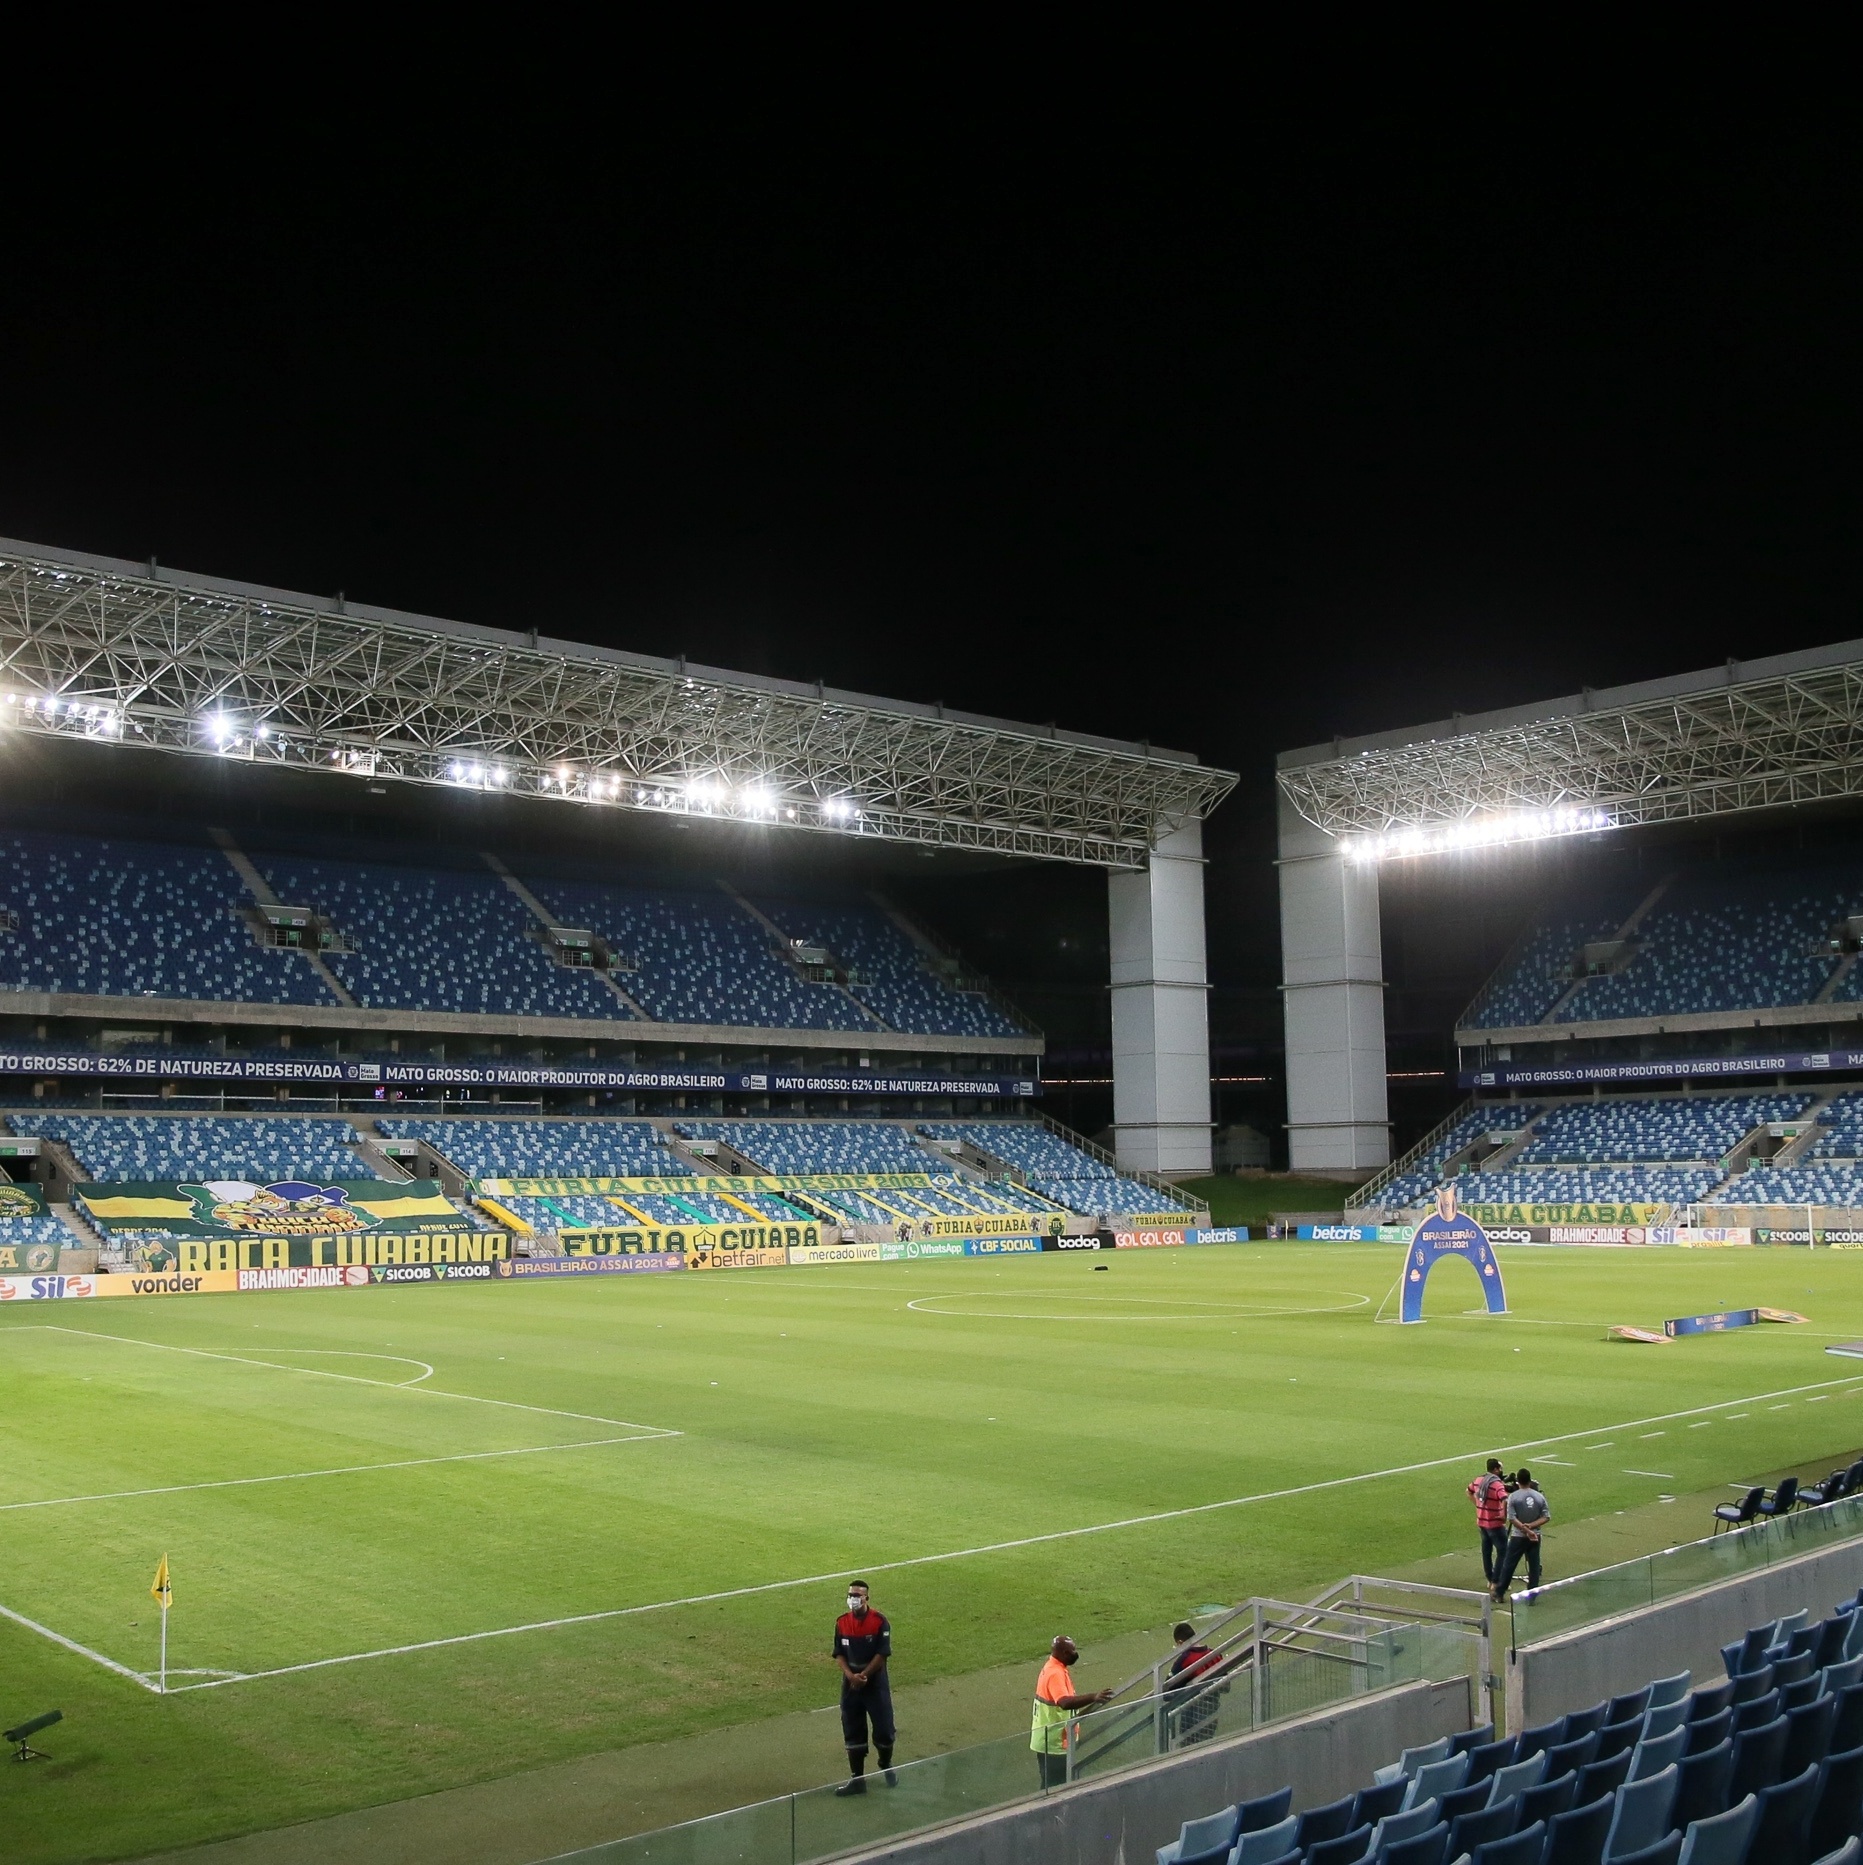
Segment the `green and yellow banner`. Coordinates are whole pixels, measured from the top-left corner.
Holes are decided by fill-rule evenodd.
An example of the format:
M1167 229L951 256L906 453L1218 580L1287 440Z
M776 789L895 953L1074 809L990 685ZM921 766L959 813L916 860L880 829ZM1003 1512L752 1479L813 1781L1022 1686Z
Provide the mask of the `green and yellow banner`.
M157 1236L206 1238L246 1235L309 1237L336 1237L374 1232L458 1231L464 1215L432 1179L397 1183L371 1179L327 1182L295 1181L116 1182L75 1185L72 1196L98 1228L115 1237Z

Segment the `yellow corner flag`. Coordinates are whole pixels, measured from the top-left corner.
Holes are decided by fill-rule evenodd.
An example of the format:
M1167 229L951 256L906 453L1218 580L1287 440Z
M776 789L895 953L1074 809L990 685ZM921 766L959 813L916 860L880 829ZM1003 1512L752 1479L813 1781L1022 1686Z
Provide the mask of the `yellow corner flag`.
M165 1612L171 1604L172 1596L168 1557L165 1553L161 1558L150 1591L152 1597L157 1601Z

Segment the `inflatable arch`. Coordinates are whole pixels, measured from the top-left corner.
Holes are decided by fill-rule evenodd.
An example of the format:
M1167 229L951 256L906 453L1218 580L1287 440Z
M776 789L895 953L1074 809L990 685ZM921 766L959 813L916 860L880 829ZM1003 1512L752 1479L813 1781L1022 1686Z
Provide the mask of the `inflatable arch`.
M1483 1228L1471 1218L1457 1212L1454 1185L1446 1184L1436 1190L1436 1211L1418 1226L1406 1253L1400 1316L1402 1323L1421 1323L1424 1293L1431 1271L1443 1258L1456 1257L1467 1261L1479 1277L1489 1314L1507 1313L1506 1297L1498 1261Z

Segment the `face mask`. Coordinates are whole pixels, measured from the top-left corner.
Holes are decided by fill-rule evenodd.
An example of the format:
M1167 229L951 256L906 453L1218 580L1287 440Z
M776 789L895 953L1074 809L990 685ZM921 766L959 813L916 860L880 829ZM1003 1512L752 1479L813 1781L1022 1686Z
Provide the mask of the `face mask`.
M850 1612L858 1615L864 1613L868 1601L862 1596L849 1594L847 1598L847 1605Z

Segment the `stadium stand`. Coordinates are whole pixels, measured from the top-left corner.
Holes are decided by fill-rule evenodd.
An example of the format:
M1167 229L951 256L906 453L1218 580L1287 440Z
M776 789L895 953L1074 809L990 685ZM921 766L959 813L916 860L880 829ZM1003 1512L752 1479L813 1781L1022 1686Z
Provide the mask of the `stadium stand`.
M1811 1205L1855 1208L1863 1205L1863 1170L1855 1165L1814 1163L1785 1167L1758 1166L1734 1177L1704 1201L1718 1206Z
M949 1162L918 1145L902 1127L885 1121L764 1121L750 1120L674 1121L675 1131L688 1138L722 1140L770 1174L853 1174L884 1175L950 1172Z
M857 976L848 991L892 1029L957 1035L992 1036L1018 1034L1018 1028L980 992L962 992L930 970L919 947L882 911L874 907L829 907L792 898L761 898L754 904L789 937L828 950Z
M330 969L363 1007L482 1014L628 1020L626 1008L594 976L558 966L545 947L525 935L535 923L526 906L490 872L468 873L407 865L260 856L255 862L268 883L288 902L314 907L334 924L356 950L325 954Z
M558 1120L422 1117L382 1117L375 1124L387 1138L424 1142L468 1177L582 1178L683 1176L690 1172L650 1122L620 1119Z
M332 1118L290 1117L91 1115L8 1110L5 1121L14 1133L62 1141L93 1180L110 1182L130 1180L199 1182L210 1179L240 1179L267 1183L291 1179L365 1179L379 1176L357 1149L357 1131L348 1121Z
M1637 1167L1549 1168L1469 1173L1454 1180L1460 1202L1465 1206L1480 1204L1564 1204L1687 1203L1703 1201L1723 1176L1717 1167L1649 1165Z
M1808 1156L1814 1159L1853 1160L1863 1159L1863 1093L1837 1095L1818 1111L1817 1120L1822 1131L1809 1150Z
M1534 927L1460 1020L1464 1027L1490 1029L1772 1008L1813 1003L1829 987L1833 1001L1854 1002L1863 994L1863 974L1830 949L1831 929L1863 908L1863 879L1839 860L1820 867L1730 862L1713 864L1676 876L1636 926L1627 962L1589 977L1575 976L1580 947L1613 936L1624 923L1626 903L1613 897L1590 912L1559 911Z
M1029 1188L1067 1209L1091 1216L1104 1217L1191 1209L1182 1198L1119 1174L1115 1168L1072 1145L1047 1128L1032 1121L921 1124L919 1131L930 1139L960 1139L1023 1173Z
M1594 914L1578 917L1565 916L1533 927L1501 972L1489 982L1461 1020L1465 1026L1480 1028L1522 1027L1542 1022L1571 986L1569 967L1573 954L1588 942L1608 938L1622 921L1623 913Z
M1851 1600L1813 1627L1804 1611L1754 1629L1724 1652L1729 1683L1693 1690L1686 1670L1497 1741L1491 1724L1405 1750L1354 1795L1295 1812L1291 1787L1202 1814L1185 1807L1179 1838L1156 1851L1158 1865L1314 1865L1366 1860L1415 1865L1600 1865L1600 1861L1705 1865L1856 1865L1863 1822L1863 1688L1846 1659L1863 1653L1863 1616ZM1803 1653L1804 1701L1786 1711L1776 1689L1749 1721L1703 1746L1744 1681L1766 1682L1788 1652Z
M560 965L540 939L534 913L501 878L469 857L445 867L412 850L400 858L364 861L253 852L254 869L283 902L316 910L339 934L341 946L319 956L363 1008L633 1023L645 1016L667 1023L992 1037L1027 1033L980 991L961 989L881 906L783 897L756 907L716 887L648 888L530 876L530 891L561 924L593 929L626 961L615 973L622 996L591 971ZM337 997L303 954L262 945L242 916L255 904L227 856L217 849L20 830L0 834L0 915L0 986L90 995L331 1006ZM784 940L826 946L844 975L813 978Z
M1800 1118L1817 1098L1807 1091L1729 1096L1630 1097L1570 1104L1552 1109L1538 1121L1532 1136L1511 1163L1516 1166L1653 1162L1708 1162L1721 1160L1758 1126Z
M0 1213L0 1245L16 1249L19 1253L13 1260L18 1263L26 1262L25 1251L34 1245L70 1246L74 1240L73 1235L59 1217L48 1211L16 1216Z
M247 898L233 869L219 851L82 836L11 832L0 834L0 905L17 917L17 928L0 937L0 982L16 989L126 997L191 998L287 1005L328 1005L336 1001L313 969L296 954L262 947L236 913Z
M811 982L777 950L773 936L729 896L716 889L634 889L526 875L531 890L562 923L590 928L639 967L623 977L626 990L653 1017L664 1022L862 1031L879 1027L845 992L832 984Z
M1512 1131L1526 1127L1541 1111L1537 1104L1508 1102L1476 1106L1469 1110L1421 1150L1401 1174L1379 1188L1378 1198L1393 1207L1404 1207L1427 1199L1440 1181L1444 1163L1486 1133L1502 1129Z
M1638 929L1638 954L1623 971L1592 978L1558 1014L1557 1021L1596 1020L1768 1007L1811 1002L1828 981L1836 960L1828 953L1810 954L1834 922L1854 910L1860 889L1855 879L1706 869L1680 878Z

